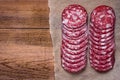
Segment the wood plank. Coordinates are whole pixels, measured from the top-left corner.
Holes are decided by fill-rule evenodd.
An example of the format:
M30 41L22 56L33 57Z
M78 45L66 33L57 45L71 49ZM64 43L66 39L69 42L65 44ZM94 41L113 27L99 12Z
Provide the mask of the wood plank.
M17 0L1 0L0 3L0 28L4 29L7 28L49 28L49 15L48 0L22 0L23 1Z
M0 80L54 80L53 63L52 46L51 39L49 31L49 29L0 29Z

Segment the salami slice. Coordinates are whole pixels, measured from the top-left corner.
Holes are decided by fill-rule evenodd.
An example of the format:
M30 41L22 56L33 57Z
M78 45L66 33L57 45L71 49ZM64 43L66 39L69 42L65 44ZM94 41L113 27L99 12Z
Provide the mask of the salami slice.
M89 43L90 45L103 46L105 46L111 43L115 42L113 38L115 37L111 38L112 39L107 41L101 42L103 41L98 41L98 42L91 38L88 39L90 40Z
M86 64L86 59L83 59L85 60L78 62L80 63L75 64L71 63L73 64L66 62L63 58L62 60L62 64L63 64L67 67L73 69L79 68L80 67Z
M99 39L103 38L107 38L113 35L114 33L114 31L113 30L109 32L105 32L101 34L102 33L98 33L91 29L88 31L90 31L90 35L91 35Z
M91 64L96 64L96 66L108 66L108 65L110 62L112 66L111 60L112 61L113 60L113 56L111 59L110 57L107 61L105 59L104 61L95 59L91 59L92 63L91 61ZM109 59L110 59L110 61L108 61Z
M105 34L110 32L113 31L114 27L106 29L101 29L103 30L99 29L91 23L90 24L90 29L94 31L95 31L95 33L101 34Z
M99 50L94 48L90 48L90 50L94 51L96 54L100 54L101 56L101 54L105 55L103 54L111 55L111 52L114 52L116 50L114 48L110 48L109 50L109 48L105 50ZM109 53L110 54L108 54L108 53Z
M62 67L67 71L73 73L77 73L84 69L86 66L86 64L85 64L78 68L73 69L68 67L63 64L62 63Z
M80 44L75 45L67 43L67 42L62 41L62 45L65 45L68 49L75 50L79 50L85 46L87 46L87 41L84 41Z
M104 54L106 53L105 51L103 55L101 52L101 54L94 51L95 50L90 50L89 54L91 55L89 56L93 56L97 59L101 59L104 60L109 58L113 56L114 56L115 51L108 52L111 54ZM91 57L91 59L92 59L92 58Z
M94 25L101 29L104 29L113 27L115 22L115 15L114 11L111 7L103 5L102 6L98 6L98 7L94 9L91 15L91 22L95 24Z
M111 37L101 39L94 37L91 35L88 36L90 37L89 40L93 41L91 42L96 42L105 43L112 40L113 38L114 40L114 35L109 36Z
M76 31L71 31L71 32L65 29L65 28L61 28L63 29L62 32L64 34L70 38L74 39L72 38L78 38L82 35L85 34L85 33L87 29L88 28L84 28L80 31L78 31L74 32Z
M65 52L66 50L66 53L74 55L77 55L87 50L87 46L85 46L78 50L73 50L69 49L64 45L62 45L62 48Z
M65 27L67 26L63 24L62 27L63 28L70 32L78 32L82 30L83 28L87 28L87 24L85 24L79 28L73 29Z
M70 5L63 10L62 15L62 23L66 25L68 28L73 28L71 29L75 28L79 28L83 25L86 24L87 18L87 13L85 9L81 6L77 4L74 4Z
M63 54L62 55L62 59L67 62L71 64L77 64L86 59L86 56L83 56L77 59L71 59L67 57Z
M62 39L63 41L73 45L77 45L82 43L83 41L87 41L88 39L87 34L83 34L80 38L76 39L77 40L67 38L65 35L62 35Z
M114 57L113 56L108 59L104 60L98 60L95 58L94 60L93 56L91 60L90 58L90 63L93 68L96 69L98 70L96 71L107 71L109 69L112 69L113 65L114 65ZM110 68L110 67L111 67L111 68Z
M107 49L111 49L112 47L112 50L115 46L113 42L112 42L108 44L103 46L99 46L91 44L90 46L90 50L92 47L92 49L96 49L100 51L102 51L100 50L104 51L102 50L107 51Z
M102 72L103 72L111 70L113 67L112 65L114 65L110 63L106 66L102 65L103 66L98 66L98 65L93 63L93 64L90 65L97 71Z
M86 51L84 51L76 55L71 54L67 53L66 52L63 48L61 51L62 55L63 55L68 58L71 59L79 59L84 56L86 56Z

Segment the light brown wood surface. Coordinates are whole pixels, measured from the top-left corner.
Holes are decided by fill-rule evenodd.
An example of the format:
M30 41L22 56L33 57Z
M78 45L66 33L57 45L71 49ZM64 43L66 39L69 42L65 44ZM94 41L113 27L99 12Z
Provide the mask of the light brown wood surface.
M51 38L49 30L49 14L48 1L46 0L0 0L0 80L54 80L54 71L53 62L52 45Z
M0 0L0 28L48 28L49 26L49 22L48 24L49 16L48 18L49 14L48 1L46 0L7 0L9 1L5 0Z

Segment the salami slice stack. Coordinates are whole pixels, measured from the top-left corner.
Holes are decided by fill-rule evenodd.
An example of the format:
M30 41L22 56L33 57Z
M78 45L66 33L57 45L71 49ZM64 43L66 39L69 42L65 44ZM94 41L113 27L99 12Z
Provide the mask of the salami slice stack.
M62 35L61 52L61 64L64 69L69 72L76 73L74 72L78 72L85 68L86 64L86 57L87 41L88 43L87 38L87 13L85 9L81 6L76 4L71 4L73 5L70 5L63 10L62 15Z
M91 14L91 17L89 31L89 41L90 49L89 47L90 63L91 65L95 70L103 72L103 71L107 71L113 68L115 60L114 56L115 52L115 47L114 32L115 16L115 14L112 8L108 6L102 5L103 6L99 6L95 9L93 11Z

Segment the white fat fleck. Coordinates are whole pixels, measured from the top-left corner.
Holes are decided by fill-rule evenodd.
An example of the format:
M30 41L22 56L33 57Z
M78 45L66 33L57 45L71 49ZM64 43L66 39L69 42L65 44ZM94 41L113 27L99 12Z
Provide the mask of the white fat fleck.
M67 17L70 18L70 14L68 14Z
M77 18L77 16L73 15L72 16L73 20L76 20Z
M77 11L76 14L78 15L82 14L81 13Z
M100 36L103 37L101 38L105 37L105 34L104 34Z
M107 53L106 52L102 52L103 55Z
M82 19L84 15L80 15L79 18Z
M109 37L105 40L108 40L113 36Z
M107 59L108 62L112 61L111 60L111 58Z
M73 10L76 10L76 8L73 8Z
M108 46L104 46L103 48L102 46L102 49L106 49L107 47Z
M80 22L80 20L77 20L77 22Z
M105 29L107 30L102 30L102 32L107 32L111 30L112 29Z
M96 11L94 11L93 13L95 16L96 12Z
M108 36L112 33L107 33L106 36Z
M77 36L76 35L75 33L73 33L69 35L73 36Z
M95 62L99 64L99 61L98 60L94 60Z
M77 49L77 47L74 48Z
M105 43L100 43L101 45L105 45Z
M69 14L69 11L67 9L66 14Z
M69 23L68 22L68 19L64 19L63 22L65 24Z
M107 17L113 18L112 15L108 15Z
M110 14L112 14L114 13L110 10L106 11Z
M76 44L77 44L77 41L73 42Z
M106 15L100 15L100 18L102 18Z
M97 66L99 65L95 64L93 65Z
M71 50L67 48L64 48L69 52L71 52Z
M109 63L107 64L111 66L113 64Z
M111 69L112 67L112 63L110 67Z
M101 39L101 41L105 41L105 39Z
M104 23L100 22L100 26L101 25Z
M93 26L93 23L90 23L91 26Z
M113 25L110 24L106 24L106 28L109 28Z
M94 22L94 18L93 17L92 22Z

